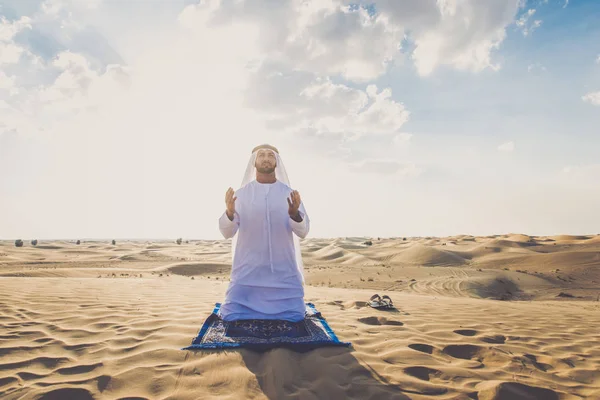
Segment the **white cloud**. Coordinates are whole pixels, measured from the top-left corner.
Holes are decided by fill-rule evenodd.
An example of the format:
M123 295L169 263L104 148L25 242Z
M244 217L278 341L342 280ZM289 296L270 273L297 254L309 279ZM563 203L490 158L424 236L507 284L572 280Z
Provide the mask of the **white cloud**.
M296 71L287 72L284 67L263 65L250 77L250 84L246 92L246 103L252 108L269 118L273 126L290 131L312 131L314 135L341 135L341 137L358 137L366 135L379 135L397 132L409 118L409 113L402 104L393 100L390 89L379 90L375 85L370 85L364 90L357 89L341 84L334 83L328 78L320 78L309 73Z
M260 27L258 43L261 54L280 64L287 64L292 69L327 75L340 75L353 81L368 81L384 73L388 64L400 55L399 50L403 32L389 22L385 16L373 17L365 9L344 6L337 1L307 1L291 0L274 3L265 1L241 2L222 2L210 1L200 5L186 7L183 13L187 24L196 24L205 22L213 26L219 26L238 23Z
M18 46L13 43L6 43L0 42L0 65L5 64L14 64L18 62L24 50L22 47Z
M14 42L14 38L16 34L25 29L31 29L31 21L28 17L24 17L12 22L8 21L2 16L0 16L0 68L4 65L18 63L25 50Z
M600 180L600 164L582 164L578 165L570 165L563 168L562 172L562 177L566 179L571 182L589 183L593 185L597 185Z
M462 70L477 72L487 68L498 71L500 64L492 62L491 53L498 48L506 36L505 28L512 22L518 9L518 3L510 0L494 0L486 2L474 1L453 2L449 1L437 1L437 7L432 7L430 2L409 3L387 0L381 8L392 13L394 21L398 21L410 32L416 46L412 56L419 75L426 76L430 74L441 65L447 65Z
M545 71L547 70L545 66L544 66L539 63L534 63L536 64L529 64L527 68L527 71L531 73L533 71Z
M4 16L0 16L0 41L11 41L17 33L24 29L31 28L31 18L27 17L22 17L18 20L11 22L7 20Z
M101 4L103 0L44 0L41 6L41 10L46 14L51 15L57 15L63 12L69 12L74 9L85 9L94 10L98 8Z
M509 141L498 146L498 151L507 152L513 152L515 149L515 145L513 141Z
M354 163L350 163L351 170L355 172L376 174L391 175L404 178L405 177L416 177L422 173L422 169L417 166L413 163L405 163L392 159L374 159L370 158Z
M583 96L582 95L582 100L589 103L593 105L600 106L600 91L596 91L598 92L591 92Z
M505 38L505 27L511 23L518 8L518 2L513 0L491 0L484 4L475 0L456 2L448 1L408 3L385 0L378 1L374 6L375 14L349 0L309 1L289 0L280 2L275 6L264 1L219 3L215 1L203 3L204 10L209 9L211 14L208 22L212 24L225 24L241 21L261 26L259 41L261 51L270 58L298 69L319 74L338 75L354 81L367 81L383 74L391 62L402 61L400 52L402 43L408 32L416 47L412 57L420 75L428 75L440 65L447 65L463 70L480 71L486 68L498 69L498 64L492 63L490 54ZM186 10L187 17L192 19L195 11L200 10L200 6L189 6Z
M600 54L599 54L596 59L596 63L599 64L600 64Z
M565 0L563 7L564 8L566 8L568 6L569 2L569 0Z
M392 141L395 145L400 146L405 146L409 144L414 134L402 132L395 135Z
M535 20L530 23L528 23L531 17L536 13L536 9L529 9L526 13L521 16L515 23L521 30L524 36L528 36L529 34L533 33L533 31L541 26L542 22L541 20Z
M1 69L0 72L0 89L12 89L14 86L15 81L15 77L13 76L7 76Z

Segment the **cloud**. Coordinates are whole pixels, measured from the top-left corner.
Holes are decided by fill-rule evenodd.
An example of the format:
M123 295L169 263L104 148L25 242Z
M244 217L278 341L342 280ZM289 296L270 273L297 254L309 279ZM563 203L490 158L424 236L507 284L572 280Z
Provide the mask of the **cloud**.
M43 131L50 132L64 121L73 120L80 113L113 102L113 98L120 95L119 86L126 85L126 69L121 65L109 63L114 60L122 61L101 35L76 21L80 6L86 9L100 3L67 1L48 0L37 4L30 2L25 5L38 7L30 9L30 15L20 15L23 4L11 2L4 4L3 12L12 11L13 18L0 17L0 101L3 105L0 109L0 129L17 131L23 135L35 135Z
M461 70L479 72L485 69L499 70L500 64L492 62L491 53L499 47L506 37L506 27L513 21L518 8L518 2L505 0L494 0L486 2L474 1L438 1L435 8L430 2L401 2L386 0L380 8L391 12L393 21L397 21L405 26L416 46L412 55L418 74L422 76L430 75L438 66L445 65Z
M498 151L505 152L513 152L515 149L515 145L513 141L509 141L498 146Z
M563 7L564 8L566 8L568 6L569 2L569 0L565 0Z
M542 20L534 20L530 23L528 23L531 17L536 13L536 9L529 9L526 13L521 16L515 23L518 28L520 28L524 36L527 36L532 33L536 29L540 27L542 23Z
M582 96L582 100L596 106L600 106L600 91L596 91L598 92L592 92L585 94L587 95Z
M374 85L370 85L364 90L353 88L346 85L332 82L329 78L319 77L311 73L298 71L287 71L284 65L262 65L250 78L249 85L246 91L246 104L271 120L271 126L290 131L311 129L316 135L337 135L341 134L345 137L358 137L366 135L376 135L396 133L409 118L409 113L402 104L392 99L392 93L389 88L380 90Z
M529 73L537 71L541 71L543 72L547 71L547 68L541 64L539 63L535 63L533 64L529 64L527 68L527 70Z
M597 185L597 183L600 179L600 164L581 164L579 165L570 165L563 168L561 172L562 177L566 179L571 182L589 183L593 185Z
M31 29L31 20L27 16L15 21L9 21L4 17L0 15L0 68L5 67L11 64L17 64L21 58L21 55L25 52L24 48L15 43L14 38L20 32L25 29Z
M391 89L373 85L357 86L376 79L386 73L390 65L413 61L420 76L427 76L443 65L462 70L477 72L487 68L495 70L501 67L491 59L491 53L498 48L506 36L506 27L513 22L518 6L515 0L493 0L485 5L473 0L457 3L449 1L431 1L408 4L384 0L371 4L345 1L287 0L274 3L265 1L208 1L185 7L179 18L181 25L191 30L201 30L210 26L212 37L228 35L242 42L231 45L244 50L246 81L239 81L244 86L243 105L265 119L267 128L284 138L301 138L304 144L314 146L314 152L347 161L358 158L359 138L379 136L387 138L387 144L402 147L410 140L409 136L398 134L411 115L403 104L392 97ZM372 162L362 168L372 168Z
M399 162L393 159L367 159L350 164L352 171L362 173L392 175L399 177L416 177L422 173L422 169L418 167L413 163L405 163Z
M0 89L12 89L14 86L15 81L15 77L13 76L7 76L1 69L0 72Z
M247 80L243 99L244 105L266 119L268 128L288 137L311 137L317 147L327 137L327 147L337 150L341 158L353 153L357 138L377 135L394 137L408 120L411 114L402 103L393 99L391 89L374 85L358 86L385 74L390 65L413 60L420 76L428 76L441 65L462 70L477 72L487 68L495 70L501 67L491 59L491 53L498 48L506 36L506 27L511 24L518 9L518 2L510 0L493 0L484 5L474 0L457 3L449 1L403 3L384 0L372 4L344 1L310 1L288 0L275 3L264 1L209 1L187 6L178 18L183 26L193 29L207 26L234 33L239 26L239 38L246 43L235 47L254 50L246 56ZM406 53L411 45L414 51Z
M183 13L189 23L203 19L211 26L221 26L239 23L260 27L258 42L260 52L270 60L297 70L326 75L339 75L350 80L363 82L376 78L385 72L388 64L399 56L400 44L403 38L403 32L389 22L387 16L373 16L365 8L343 5L336 1L286 1L274 2L256 0L251 2L209 1L200 5L188 6ZM205 11L210 12L207 19Z
M600 54L599 54L596 59L596 64L600 64Z
M395 135L392 140L392 143L397 146L405 146L409 144L414 134L402 132Z
M439 65L447 65L461 70L480 71L486 68L498 69L499 65L492 63L490 53L499 46L506 36L505 29L513 20L518 8L518 2L513 0L492 0L485 3L473 0L459 2L447 1L400 2L388 0L379 0L375 4L345 0L310 1L288 0L275 3L257 0L252 2L242 1L205 2L202 6L188 6L185 13L191 18L195 11L210 9L209 24L250 23L261 27L259 41L261 52L271 59L299 70L327 75L339 75L351 81L362 82L374 79L386 72L388 66L396 62L403 62L402 47L407 41L413 43L415 49L411 56L420 75L425 76L431 74Z

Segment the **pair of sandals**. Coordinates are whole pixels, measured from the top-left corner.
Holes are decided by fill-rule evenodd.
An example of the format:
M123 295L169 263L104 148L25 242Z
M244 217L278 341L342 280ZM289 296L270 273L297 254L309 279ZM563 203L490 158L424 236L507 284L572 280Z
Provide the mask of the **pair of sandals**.
M377 294L374 294L370 299L368 303L369 306L373 308L380 309L393 309L394 307L393 303L390 297L386 295L382 296L382 297Z

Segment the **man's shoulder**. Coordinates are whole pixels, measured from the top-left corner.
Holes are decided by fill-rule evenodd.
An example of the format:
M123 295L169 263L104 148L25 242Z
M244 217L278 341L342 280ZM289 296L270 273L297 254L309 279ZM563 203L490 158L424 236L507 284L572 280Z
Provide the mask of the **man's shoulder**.
M284 182L277 180L279 181L277 181L282 189L282 190L291 191L292 191L291 187L284 183Z
M238 189L236 191L236 196L239 193L249 190L247 189L252 185L254 181L250 181Z

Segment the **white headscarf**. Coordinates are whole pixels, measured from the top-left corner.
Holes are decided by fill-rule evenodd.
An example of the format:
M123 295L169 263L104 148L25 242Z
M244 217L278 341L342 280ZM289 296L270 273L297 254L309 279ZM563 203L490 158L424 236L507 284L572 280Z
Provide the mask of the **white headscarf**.
M273 151L271 146L263 145L261 146L257 146L252 153L243 178L240 187L243 187L247 184L256 179L256 172L255 163L257 156L259 150L266 148L272 150L276 157L276 166L275 170L276 180L285 184L291 188L291 185L285 168L283 162L278 153L278 151ZM299 237L292 233L294 244L296 264L303 283L305 282L304 275L303 264L301 254ZM232 239L232 260L234 259L238 233ZM301 203L299 210L306 216L306 212L303 203Z

